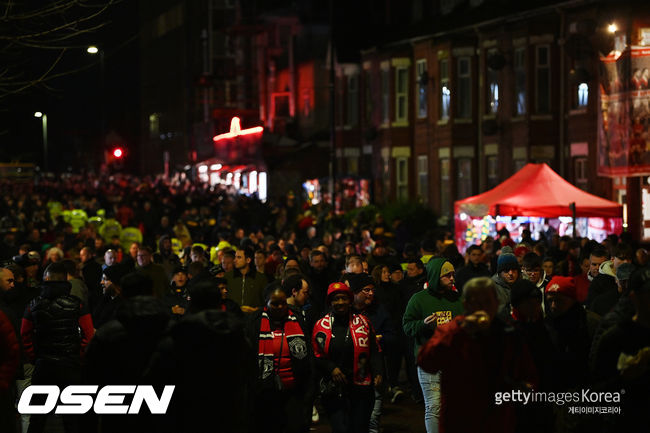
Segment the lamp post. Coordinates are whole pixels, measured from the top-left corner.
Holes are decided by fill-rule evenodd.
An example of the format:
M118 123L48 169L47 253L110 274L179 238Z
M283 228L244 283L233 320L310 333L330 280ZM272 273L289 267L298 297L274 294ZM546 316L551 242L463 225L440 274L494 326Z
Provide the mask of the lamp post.
M47 115L39 111L34 113L34 117L41 118L42 122L43 149L43 164L44 172L48 172L48 155L47 132Z
M99 97L100 101L99 105L100 107L100 115L101 127L100 131L102 136L102 140L104 140L105 126L104 98L105 76L104 50L97 47L98 46L91 45L86 50L88 54L94 55L99 54L100 72L100 93Z

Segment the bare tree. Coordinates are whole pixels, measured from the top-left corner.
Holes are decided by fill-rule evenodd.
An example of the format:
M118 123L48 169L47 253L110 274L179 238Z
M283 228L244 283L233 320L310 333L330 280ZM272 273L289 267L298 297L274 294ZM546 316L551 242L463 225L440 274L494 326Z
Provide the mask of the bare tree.
M51 0L45 3L31 0L20 2L8 0L0 2L0 99L26 90L34 86L48 87L48 82L52 79L91 67L91 62L80 68L64 64L63 59L71 49L82 49L94 33L107 23L107 11L120 0Z

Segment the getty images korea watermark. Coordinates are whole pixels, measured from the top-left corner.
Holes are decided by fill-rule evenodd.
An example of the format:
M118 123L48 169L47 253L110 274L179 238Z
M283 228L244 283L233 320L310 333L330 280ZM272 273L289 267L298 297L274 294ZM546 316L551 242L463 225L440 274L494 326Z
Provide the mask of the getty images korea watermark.
M495 404L499 406L505 403L519 403L523 405L538 403L548 403L563 406L567 405L569 414L620 414L621 410L620 405L622 396L625 394L625 390L614 392L598 392L587 389L582 389L581 391L567 392L549 392L513 390L505 392L495 392Z

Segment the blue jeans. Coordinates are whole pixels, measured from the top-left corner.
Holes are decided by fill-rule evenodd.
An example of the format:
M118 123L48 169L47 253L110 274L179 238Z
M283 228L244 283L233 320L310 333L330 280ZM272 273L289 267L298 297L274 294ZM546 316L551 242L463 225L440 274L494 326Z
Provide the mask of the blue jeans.
M425 425L427 433L438 433L439 429L440 401L440 373L432 374L426 372L419 367L418 366L417 371L419 380L423 394L425 406Z
M374 393L375 395L374 406L371 414L369 426L369 433L378 433L379 429L382 406L382 400L383 396L381 392L379 392L375 387Z

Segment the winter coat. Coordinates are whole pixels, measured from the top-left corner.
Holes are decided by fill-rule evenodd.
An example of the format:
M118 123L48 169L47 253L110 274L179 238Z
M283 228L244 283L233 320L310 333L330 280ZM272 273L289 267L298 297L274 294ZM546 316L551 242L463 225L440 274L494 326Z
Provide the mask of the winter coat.
M68 281L45 281L41 289L41 294L30 302L24 314L21 326L21 334L24 347L27 357L30 361L53 363L60 365L79 366L81 361L81 350L84 349L94 334L92 319L77 297L70 295L71 286ZM82 338L79 334L79 327L82 331Z

